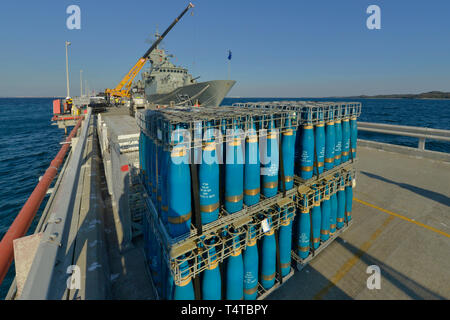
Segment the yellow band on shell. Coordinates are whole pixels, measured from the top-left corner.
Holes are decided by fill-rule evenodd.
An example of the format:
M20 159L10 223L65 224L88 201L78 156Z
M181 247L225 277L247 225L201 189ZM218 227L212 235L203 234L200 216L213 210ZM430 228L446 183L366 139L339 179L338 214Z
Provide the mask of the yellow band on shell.
M228 196L224 199L228 202L233 202L233 203L241 201L243 198L243 194L239 194L241 195L229 196Z
M186 214L181 216L175 217L169 216L168 218L168 222L174 224L179 224L183 223L187 221L191 218L191 212L190 212Z

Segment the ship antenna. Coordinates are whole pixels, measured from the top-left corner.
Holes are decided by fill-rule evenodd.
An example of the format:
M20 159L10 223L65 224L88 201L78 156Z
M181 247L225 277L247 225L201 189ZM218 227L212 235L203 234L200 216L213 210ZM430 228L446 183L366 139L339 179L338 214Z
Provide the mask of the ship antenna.
M156 30L155 34L156 40L159 39L160 36L158 28L158 23L156 26ZM160 45L156 46L156 49L158 49L158 46Z

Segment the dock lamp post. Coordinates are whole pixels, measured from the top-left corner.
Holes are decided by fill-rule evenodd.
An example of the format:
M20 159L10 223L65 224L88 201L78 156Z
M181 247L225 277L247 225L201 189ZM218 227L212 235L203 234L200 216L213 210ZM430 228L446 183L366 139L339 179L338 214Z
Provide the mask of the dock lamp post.
M69 83L69 79L68 62L68 46L72 43L68 41L65 41L66 57L66 73L67 91L67 97L70 97Z

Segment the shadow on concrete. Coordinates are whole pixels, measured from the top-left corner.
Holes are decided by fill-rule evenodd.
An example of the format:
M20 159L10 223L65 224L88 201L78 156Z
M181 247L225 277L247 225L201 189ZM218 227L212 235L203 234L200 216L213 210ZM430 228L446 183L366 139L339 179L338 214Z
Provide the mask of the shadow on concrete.
M383 177L375 174L364 171L361 171L361 173L371 178L377 179L381 181L397 185L398 186L411 191L420 195L428 198L438 202L447 206L450 206L450 198L445 195L432 191L425 189L412 185L405 183L397 182Z
M407 276L405 275L381 261L375 258L371 254L364 253L360 258L365 264L370 265L376 265L380 267L382 277L383 277L413 299L418 300L442 299L446 299L446 298L426 288ZM342 238L338 237L335 241L355 255L357 255L360 249L354 246L348 242L345 242Z
M268 296L266 300L310 300L314 299L315 295L324 288L329 285L329 279L324 276L310 265L308 265L300 271L295 270L294 275L278 289ZM328 300L349 300L354 299L341 290L335 286L327 297Z
M269 295L268 300L311 300L316 298L317 294L330 285L330 280L309 264L303 270L299 271L295 270L295 274L278 290ZM417 300L434 300L438 299L442 300L447 299L439 294L432 291L390 266L368 254L364 253L360 258L366 265L376 265L380 267L381 274L385 281L388 281L412 299ZM339 288L339 282L337 286L331 286L323 295L323 300L350 300L355 299L355 296L350 296ZM355 256L360 255L360 249L338 237L335 241L340 245L348 250ZM353 291L357 294L363 290L367 290L365 279L361 282L360 290ZM378 298L375 294L374 298L389 299L390 297L382 293L381 289ZM337 271L340 266L336 266ZM383 289L383 283L381 285Z

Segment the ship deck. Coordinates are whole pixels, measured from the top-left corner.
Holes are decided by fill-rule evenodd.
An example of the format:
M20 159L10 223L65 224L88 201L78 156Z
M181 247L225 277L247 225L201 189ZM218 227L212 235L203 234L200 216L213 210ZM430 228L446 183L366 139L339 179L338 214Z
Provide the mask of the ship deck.
M401 153L383 151L359 145L357 167L357 185L354 193L353 212L353 224L304 268L297 272L276 291L269 295L269 299L449 299L450 259L450 162L421 158ZM52 261L43 261L44 266L37 271L34 263L28 275L44 274L39 278L28 279L21 298L90 299L152 299L151 281L145 265L141 237L135 238L130 246L123 247L124 230L127 226L112 203L106 184L106 180L98 146L94 117L92 117L85 137L87 142L82 153L80 177L71 196L76 204L67 220L71 220L67 242L61 242L61 246L68 248L64 256L59 256L59 266L52 265ZM79 264L82 275L80 290L68 290L62 281L60 289L50 285L55 274L44 268L53 268L67 278L65 269L57 270L73 263ZM367 285L367 266L377 265L381 271L381 289L368 290ZM112 117L116 121L104 122L121 126L117 117L129 117L127 108L116 108L102 114L102 118ZM64 188L68 167L75 164L66 163L55 186L55 199ZM45 212L53 213L57 208L58 201L50 199ZM8 298L14 298L14 283ZM129 135L130 126L123 124L123 128ZM42 217L44 226L51 215ZM92 190L101 190L101 196L97 194ZM75 161L71 155L66 162ZM47 285L46 291L41 289Z

